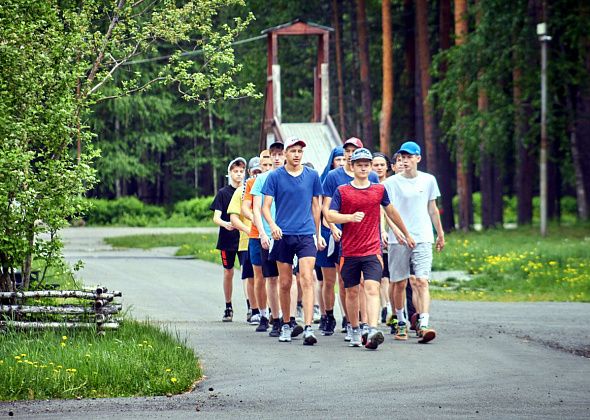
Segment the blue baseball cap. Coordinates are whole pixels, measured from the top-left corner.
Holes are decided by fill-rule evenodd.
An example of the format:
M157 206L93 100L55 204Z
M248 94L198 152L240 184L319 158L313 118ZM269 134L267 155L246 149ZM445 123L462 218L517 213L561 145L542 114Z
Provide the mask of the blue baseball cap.
M404 143L403 143L397 153L406 153L412 155L421 155L421 150L420 146L416 143L412 141L408 141Z
M368 149L364 148L359 148L353 151L351 158L351 162L353 162L359 160L367 160L372 161L373 157L371 153Z

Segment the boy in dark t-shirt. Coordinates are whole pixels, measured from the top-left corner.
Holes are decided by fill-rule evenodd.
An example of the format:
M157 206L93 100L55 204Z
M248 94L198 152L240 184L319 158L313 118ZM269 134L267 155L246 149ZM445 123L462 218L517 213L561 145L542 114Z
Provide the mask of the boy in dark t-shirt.
M227 209L233 195L237 188L243 180L246 166L246 162L244 158L238 157L230 162L228 166L229 185L225 186L218 191L210 208L210 210L214 211L213 222L219 226L219 231L216 249L220 250L222 262L224 268L223 281L223 286L226 305L222 321L227 322L231 322L233 318L232 297L233 279L235 258L238 252L239 240L239 230L234 227L227 212Z
M380 217L380 206L383 206L387 214L404 235L397 239L413 247L414 243L398 213L391 203L383 185L373 183L368 179L371 171L372 154L366 148L359 148L352 153L351 161L355 179L349 183L338 187L332 198L327 218L329 222L343 224L341 241L342 253L341 274L346 291L346 302L351 325L353 329L350 346L357 347L363 343L367 349L376 349L384 340L383 333L376 328L380 310L380 297L379 290L383 264L381 256ZM364 280L369 331L362 337L359 327L359 302L358 297L362 273Z

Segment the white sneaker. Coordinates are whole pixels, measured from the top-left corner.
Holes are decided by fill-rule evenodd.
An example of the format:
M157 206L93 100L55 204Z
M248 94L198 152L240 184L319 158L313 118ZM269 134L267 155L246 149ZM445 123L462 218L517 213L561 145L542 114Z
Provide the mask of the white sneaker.
M354 329L352 329L351 338L349 345L351 347L360 347L361 345L361 330L358 328Z
M303 342L304 345L313 345L318 342L311 327L306 327L303 334L304 339Z
M260 314L255 314L251 316L249 323L251 325L258 325L260 322L261 318Z
M291 342L291 327L287 324L283 324L279 338L279 342Z
M352 340L352 334L353 330L351 325L349 322L346 326L346 334L344 338L344 341L349 342Z
M320 310L319 306L315 305L314 304L313 317L313 322L315 323L319 323L321 316Z

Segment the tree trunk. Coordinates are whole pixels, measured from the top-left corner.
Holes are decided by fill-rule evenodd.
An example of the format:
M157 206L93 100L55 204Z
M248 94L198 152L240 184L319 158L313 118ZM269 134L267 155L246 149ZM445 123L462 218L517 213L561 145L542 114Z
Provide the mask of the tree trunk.
M342 0L332 0L332 25L335 30L335 49L334 47L336 62L337 85L338 105L338 118L341 138L345 140L346 132L344 96L343 60L342 41L342 14L341 12Z
M372 124L372 106L370 84L370 72L369 47L365 0L357 0L357 23L360 69L361 93L362 114L363 142L368 149L373 149Z
M499 227L503 227L504 222L503 213L504 209L503 190L503 178L501 169L499 165L495 164L492 165L494 181L493 186L493 222L495 226Z
M456 155L457 175L457 190L459 198L459 228L465 231L470 230L473 211L471 182L469 168L464 155L464 139L457 139ZM467 13L467 0L456 0L454 13L456 45L463 45L466 40L468 30Z
M441 193L441 222L445 231L449 231L454 230L455 226L453 206L452 199L454 195L453 184L455 177L451 160L451 155L446 144L438 141L437 146L437 166L438 172L437 177ZM441 50L448 50L451 46L451 31L452 13L450 0L441 0L439 11L439 32L440 46ZM446 63L442 63L441 70L443 77L446 70ZM441 138L437 134L436 138Z
M480 187L481 223L483 229L488 229L494 227L494 188L495 180L493 168L493 160L486 148L486 138L480 144L480 154L479 158L480 168L479 181ZM489 108L489 101L487 93L485 89L481 88L478 91L478 111L481 118L480 126L482 133L485 128L486 115ZM479 26L481 21L481 9L477 11L476 21L476 25ZM480 80L483 77L484 71L482 68L477 75ZM482 2L478 2L480 6Z
M532 223L532 203L535 167L535 161L533 153L530 146L526 143L525 136L529 129L528 123L532 110L529 101L524 101L522 95L522 71L515 53L513 56L515 64L513 71L513 101L515 108L515 139L518 165L516 165L515 186L517 197L517 222L519 226Z
M405 91L411 93L411 103L408 104L407 109L408 114L407 123L405 126L404 138L409 139L416 139L416 123L415 119L416 99L415 76L416 78L415 65L415 38L414 33L415 21L413 4L413 0L404 0L403 10L405 26L404 43L405 73L403 80L404 82Z
M359 48L357 22L356 0L350 0L348 4L349 5L350 21L350 39L349 48L351 60L351 69L349 73L349 101L347 101L349 109L348 114L347 136L353 135L358 137L362 137L362 129L358 114L358 103L360 102L358 96L359 86L359 81L357 76L360 72L358 56L359 58Z
M382 0L382 8L383 56L383 87L382 108L380 124L380 151L389 157L390 153L391 127L391 123L393 108L394 87L393 72L393 39L391 17L391 7L390 0Z
M586 221L589 219L590 211L590 168L588 164L584 165L581 163L590 161L590 88L581 89L576 87L571 89L570 99L567 104L573 109L569 112L572 116L572 120L569 137L575 176L575 186L577 202L577 212L579 220ZM584 40L586 56L584 60L586 69L590 74L590 37Z
M426 152L425 156L427 171L436 176L438 175L436 164L436 140L434 137L434 121L431 103L426 99L431 86L430 68L431 62L428 39L428 22L427 18L428 12L428 5L426 0L418 0L416 3L416 24L418 48L420 80L421 96L421 100L423 107L424 131L424 140Z

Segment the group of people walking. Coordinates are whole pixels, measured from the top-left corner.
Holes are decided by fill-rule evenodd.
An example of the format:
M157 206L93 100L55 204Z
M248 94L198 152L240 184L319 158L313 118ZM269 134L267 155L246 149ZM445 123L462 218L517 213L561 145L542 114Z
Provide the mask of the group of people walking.
M419 145L411 141L403 143L391 161L383 153L371 153L358 138L352 137L332 151L325 170L321 175L304 161L306 143L304 139L293 137L283 142L275 142L248 162L242 158L233 159L228 166L229 184L219 190L212 204L213 220L219 227L218 244L224 269L224 290L226 305L222 321L233 320L232 291L235 259L239 258L249 308L248 321L256 326L256 332L265 333L283 343L303 334L303 345L315 345L318 340L314 327L314 308L319 306L321 311L319 329L322 336L333 336L337 326L334 311L337 284L343 317L342 329L349 346L375 349L384 342L384 334L378 327L379 320L387 322L387 300L391 306L390 323L395 340L407 340L411 330L415 330L420 343L431 342L436 336L429 317L430 297L428 285L432 263L433 243L439 252L444 248L444 235L436 202L440 193L434 176L417 170L422 155ZM296 322L298 308L302 309L302 326ZM390 169L396 174L388 176Z

